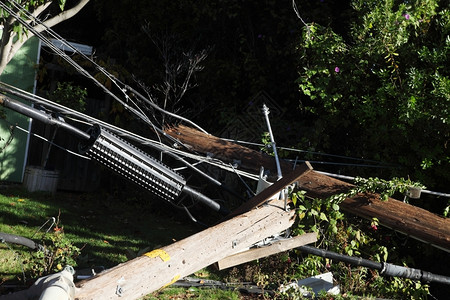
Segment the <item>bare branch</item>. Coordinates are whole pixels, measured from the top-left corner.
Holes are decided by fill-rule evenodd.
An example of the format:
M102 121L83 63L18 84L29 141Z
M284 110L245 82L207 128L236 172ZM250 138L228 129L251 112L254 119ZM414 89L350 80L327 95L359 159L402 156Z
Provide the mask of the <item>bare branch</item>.
M31 13L35 18L39 16L43 11L45 11L52 2L48 2L35 8L33 12Z
M44 3L44 4L37 7L34 10L31 14L33 17L33 19L30 19L28 23L28 24L33 23L38 16L50 6L52 2L50 1L51 2Z

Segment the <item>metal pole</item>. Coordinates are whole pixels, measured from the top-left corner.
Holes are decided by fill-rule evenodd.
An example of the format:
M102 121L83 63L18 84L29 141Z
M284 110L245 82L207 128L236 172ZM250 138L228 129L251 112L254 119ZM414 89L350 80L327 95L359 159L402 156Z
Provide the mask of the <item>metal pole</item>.
M279 160L276 147L276 143L275 143L268 115L269 115L270 112L268 107L264 104L263 105L263 111L266 121L270 137L271 143L273 150L275 158L277 171L278 179L278 180L282 178L282 174Z
M53 125L66 130L77 137L84 140L90 140L90 135L79 129L66 123L59 120L44 112L38 110L4 95L0 95L0 105L1 105L33 119L39 120L45 124Z

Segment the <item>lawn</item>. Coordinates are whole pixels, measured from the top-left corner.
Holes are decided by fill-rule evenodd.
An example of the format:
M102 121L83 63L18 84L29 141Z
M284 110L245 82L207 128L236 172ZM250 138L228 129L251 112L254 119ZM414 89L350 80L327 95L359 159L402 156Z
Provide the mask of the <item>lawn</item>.
M62 231L66 239L82 251L76 260L79 268L90 268L94 266L101 266L108 268L133 258L143 251L149 251L169 244L200 231L202 228L191 222L179 212L170 210L156 200L149 200L149 195L137 193L121 200L110 194L106 193L79 194L58 192L54 195L40 192L30 193L16 185L7 185L0 188L0 232L19 235L38 241L49 228L52 234L56 231ZM23 281L23 270L27 279L31 279L27 263L31 258L31 252L23 247L0 243L0 286ZM166 291L150 295L145 299L168 298L173 297L173 292L182 298L211 298L211 291L201 291L197 289L175 289ZM221 299L238 299L239 292L217 291L216 296ZM53 218L57 221L57 225L52 226Z

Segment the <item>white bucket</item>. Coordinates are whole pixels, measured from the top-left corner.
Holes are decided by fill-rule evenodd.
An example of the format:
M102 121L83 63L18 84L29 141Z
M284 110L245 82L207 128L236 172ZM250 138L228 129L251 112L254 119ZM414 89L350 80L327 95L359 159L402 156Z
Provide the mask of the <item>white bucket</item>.
M25 170L24 179L24 185L28 191L32 192L37 191L42 191L54 193L56 192L59 176L59 171L54 171L46 170L39 167L28 166Z

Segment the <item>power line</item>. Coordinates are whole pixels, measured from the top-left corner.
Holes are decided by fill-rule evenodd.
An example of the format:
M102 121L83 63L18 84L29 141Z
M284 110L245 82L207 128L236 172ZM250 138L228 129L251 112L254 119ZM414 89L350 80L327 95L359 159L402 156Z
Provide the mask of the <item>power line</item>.
M308 160L295 160L298 162L305 162L307 161L311 163L312 164L331 165L340 166L351 166L356 167L375 168L393 168L389 166L378 165L362 164L343 163L337 162L316 161ZM292 160L287 160L290 161L294 161Z
M127 101L122 100L103 85L88 72L67 55L66 53L57 47L47 38L40 32L27 22L5 4L0 1L0 6L13 16L24 26L34 34L59 56L60 56L71 65L80 73L91 80L106 93L112 97L130 111L146 123L153 127L157 132L162 133L161 129L156 127L142 110L140 106L135 103L126 93L127 90L135 94L143 101L150 105L161 112L186 122L192 125L198 129L206 133L206 131L193 122L183 117L165 110L161 108L152 101L144 97L135 90L125 84L108 72L102 67L96 63L90 58L66 41L60 36L36 17L29 13L28 11L13 0L8 1L18 10L26 15L29 19L43 27L47 33L66 47L70 49L75 53L79 54L82 58L89 61L96 69L104 74L123 94L126 100ZM130 102L135 108L129 106L126 102Z
M7 120L3 120L6 122L11 126L21 131L31 135L48 143L53 146L70 154L81 158L83 159L90 160L92 159L88 157L80 154L76 152L72 151L53 142L42 136L29 131L15 124L13 124L7 121Z
M161 108L129 86L123 83L75 47L74 47L36 17L31 14L24 8L14 1L8 0L18 10L17 14L4 3L0 1L0 6L11 15L15 16L16 20L28 29L58 55L60 56L72 66L80 73L91 80L108 94L138 117L157 131L164 134L167 137L161 129L156 127L142 110L126 93L127 90L132 92L142 100L156 109L166 114L176 117L193 125L203 132L207 132L191 121ZM123 94L126 100L122 100L109 90L78 64L63 51L57 47L46 37L18 15L19 12L23 13L34 22L44 27L46 32L65 46L71 49L85 59L92 63L94 67L108 77L111 81ZM182 153L163 144L159 141L150 140L137 135L96 119L89 117L73 110L70 110L63 106L58 107L69 115L73 115L79 117L82 115L85 120L94 121L115 132L139 142L143 145L150 146L163 152L175 154L175 152ZM283 150L302 152L318 155L354 160L378 163L380 162L364 159L323 153L282 147L276 147ZM369 167L389 167L389 165L383 166L355 164L349 164L330 162L311 161L313 163L322 164L349 165ZM225 169L227 168L217 162L212 163L211 159L205 159L201 156L189 156L186 152L182 152L184 156L201 161L205 161ZM450 197L449 194L435 192L424 190L421 192L439 196ZM297 15L309 31L309 26L304 22L299 13L294 0L292 4ZM79 154L63 148L53 143L57 147L79 156ZM241 143L251 144L261 146L265 145L260 144L238 141ZM245 174L250 178L255 179L253 175ZM134 108L125 102L130 101ZM47 105L51 102L47 100L45 101ZM55 108L59 105L52 103ZM19 130L26 130L16 126ZM32 133L34 135L44 139L44 138ZM44 102L41 98L40 102Z
M381 164L382 166L389 167L396 167L395 165L383 163L375 160L345 156L325 153L306 150L296 149L295 148L281 147L277 146L277 149L293 152L297 152L317 155L322 156L338 158L350 160L369 162ZM242 141L234 139L220 138L223 140L241 144L245 144L250 145L261 147L265 147L265 145L261 143L258 143ZM316 162L319 163L321 162Z
M199 155L173 148L158 141L143 137L136 134L102 121L89 116L46 99L19 89L4 83L0 81L0 89L20 97L39 104L48 105L64 114L77 117L71 120L89 125L97 124L124 138L130 139L144 146L149 146L157 150L170 155L190 168L209 177L210 176L195 167L196 163L206 163L230 172L234 172L242 176L252 180L257 180L260 178L256 175L251 173L236 169L220 160ZM352 166L375 167L384 167L382 166L357 164L336 163L330 162L309 161L310 163L317 164L354 165ZM354 177L318 171L317 172L329 176L353 181L356 178ZM450 198L450 194L443 193L426 190L422 190L423 193ZM66 149L58 145L54 144L57 147L74 155L84 157L72 151ZM180 156L195 160L199 162L192 164L181 158ZM239 141L243 143L258 145L260 144ZM32 133L34 135L51 143L46 139ZM20 130L27 132L26 130L16 126ZM304 162L304 160L297 160L297 162ZM289 149L294 151L298 149ZM279 147L285 149L290 148Z
M233 171L230 167L226 165L221 161L204 157L194 154L184 152L178 149L175 149L160 142L143 137L115 126L76 111L38 96L21 90L15 87L0 82L0 90L4 91L27 100L49 107L64 114L76 117L78 119L72 119L73 121L80 122L90 125L97 124L119 136L138 143L143 146L149 146L154 149L170 156L183 164L198 174L227 191L235 195L235 193L220 182L212 177L181 157L182 156L192 159L210 164L228 171ZM236 170L236 173L251 179L257 180L257 176L240 170Z

